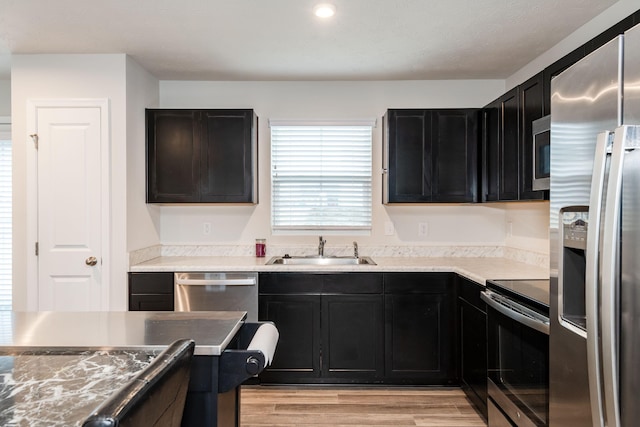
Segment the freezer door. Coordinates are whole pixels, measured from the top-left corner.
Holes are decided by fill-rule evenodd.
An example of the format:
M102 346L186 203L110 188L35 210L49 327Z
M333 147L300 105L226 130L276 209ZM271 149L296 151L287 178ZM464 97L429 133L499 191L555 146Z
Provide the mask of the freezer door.
M627 31L624 36L625 40L624 77L624 124L631 125L640 125L640 25L636 25L635 27Z

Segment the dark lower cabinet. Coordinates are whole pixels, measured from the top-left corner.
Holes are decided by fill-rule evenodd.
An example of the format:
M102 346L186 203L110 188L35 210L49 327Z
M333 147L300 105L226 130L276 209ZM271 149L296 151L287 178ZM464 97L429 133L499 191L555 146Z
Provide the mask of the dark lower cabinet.
M407 384L451 385L457 383L456 366L454 359L454 350L456 333L454 312L455 302L454 274L446 273L386 273L385 278L385 378L394 383Z
M480 298L480 293L484 287L476 283L458 276L458 319L460 332L459 337L459 350L460 354L459 363L460 384L467 395L485 418L487 417L487 343L486 326L487 322L486 307L484 303Z
M259 295L259 320L268 320L274 322L278 329L280 335L273 361L270 367L264 371L260 376L262 382L304 383L317 381L320 377L320 308L320 295L299 295L277 294L275 295Z
M174 273L170 272L151 272L149 273L128 273L129 291L129 311L174 311Z
M279 330L280 336L272 365L259 376L262 383L301 383L310 384L333 383L373 383L381 381L383 373L383 340L382 275L377 273L319 274L285 273L261 273L259 279L259 319L273 321Z
M261 383L345 384L458 385L458 380L455 347L457 334L455 320L455 273L354 273L332 274L276 273L261 273L259 279L260 292L259 319L273 321L279 329L280 337L272 365L260 375Z
M322 377L334 379L343 382L351 380L371 382L382 381L384 369L383 325L382 295L322 295L322 317L321 326L322 346L321 369Z

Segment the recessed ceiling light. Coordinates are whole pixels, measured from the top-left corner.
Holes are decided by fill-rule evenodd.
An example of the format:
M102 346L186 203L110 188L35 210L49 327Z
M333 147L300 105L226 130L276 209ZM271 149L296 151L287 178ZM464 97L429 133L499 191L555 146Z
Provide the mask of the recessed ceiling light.
M322 3L324 4L319 4L315 6L313 10L315 15L321 18L326 18L330 17L334 15L336 11L336 7L332 4L326 3Z

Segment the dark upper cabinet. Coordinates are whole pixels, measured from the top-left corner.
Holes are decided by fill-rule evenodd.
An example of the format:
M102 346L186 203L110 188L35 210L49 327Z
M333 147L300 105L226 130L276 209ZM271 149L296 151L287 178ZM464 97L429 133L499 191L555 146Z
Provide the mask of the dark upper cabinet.
M199 124L199 113L191 110L146 110L147 139L147 202L198 202L200 197L200 170L201 128Z
M478 186L478 161L479 135L478 131L479 111L475 109L464 109L460 110L438 110L432 111L432 117L433 189L433 202L477 202Z
M467 202L477 202L478 109L445 109L439 110L417 109L388 110L384 118L385 133L384 162L385 175L383 185L383 203Z
M257 203L257 118L252 110L182 110L146 109L147 146L147 203Z
M545 115L544 98L544 76L542 71L522 84L512 89L482 109L482 201L488 202L495 201L541 200L546 197L545 191L532 191L533 163L533 147L532 122Z
M483 201L507 201L518 200L519 186L519 87L516 87L485 107L483 113L483 122L485 126L483 133Z
M545 198L545 191L534 191L532 188L533 174L533 145L532 122L544 116L544 106L543 73L539 73L520 85L520 186L519 197L520 200L541 200Z

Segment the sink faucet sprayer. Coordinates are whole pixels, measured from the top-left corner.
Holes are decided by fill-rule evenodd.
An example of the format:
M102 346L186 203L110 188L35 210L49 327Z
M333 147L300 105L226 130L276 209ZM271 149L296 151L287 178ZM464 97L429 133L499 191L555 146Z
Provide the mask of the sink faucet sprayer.
M318 256L324 257L324 246L326 242L326 240L323 240L322 236L319 236L319 237Z

